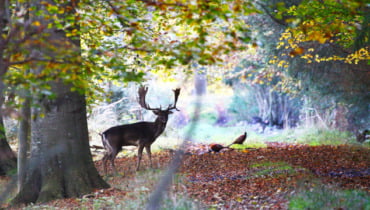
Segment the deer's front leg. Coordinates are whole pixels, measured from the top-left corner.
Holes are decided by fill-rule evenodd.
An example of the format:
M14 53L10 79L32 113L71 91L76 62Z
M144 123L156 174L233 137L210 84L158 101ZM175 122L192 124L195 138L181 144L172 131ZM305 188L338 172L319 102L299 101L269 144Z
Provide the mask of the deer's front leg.
M153 168L152 159L151 155L151 151L150 144L149 146L145 146L146 151L148 155L150 163L150 167Z
M144 145L139 145L138 152L137 166L136 170L138 171L140 166L140 163L142 158L142 154L144 147Z

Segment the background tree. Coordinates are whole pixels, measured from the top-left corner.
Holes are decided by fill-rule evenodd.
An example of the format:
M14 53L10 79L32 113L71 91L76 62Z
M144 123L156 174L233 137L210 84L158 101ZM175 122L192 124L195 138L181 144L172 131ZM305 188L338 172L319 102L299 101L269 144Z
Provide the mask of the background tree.
M3 123L4 111L2 110L2 106L4 102L5 96L4 97L5 86L3 82L4 75L5 75L8 69L8 64L6 59L0 59L0 118L0 175L5 175L7 174L16 168L16 157L9 145L6 138L5 128ZM9 21L10 17L8 9L9 9L9 1L5 0L0 2L0 35L1 33L0 40L0 58L5 58L4 53L7 41L6 36L9 32L9 28L7 28L7 24Z
M369 99L366 89L369 85L368 64L366 63L369 59L368 46L368 39L364 38L369 33L367 12L368 6L362 1L345 1L339 2L330 0L322 1L302 1L298 0L288 1L280 1L255 1L256 5L263 13L250 16L252 36L255 40L255 46L259 48L261 59L255 66L259 66L259 78L268 79L269 75L280 75L281 79L277 84L278 89L302 99L304 104L301 114L307 119L315 119L326 126L343 130L354 130L368 127L369 115L366 110ZM270 73L265 70L270 68Z
M17 158L18 156L17 167L18 189L19 191L22 187L22 184L25 183L27 165L27 161L28 159L27 155L30 150L30 128L31 106L31 100L28 96L28 98L26 98L22 105L20 113L21 117L21 119L19 123L18 140L18 153Z
M367 91L369 84L368 64L369 60L369 40L366 35L370 34L368 25L369 15L369 6L363 1L356 1L348 0L340 2L329 0L324 1L302 1L298 6L284 7L280 8L276 17L289 17L286 22L289 23L286 32L282 33L281 40L278 45L280 58L288 61L288 72L290 76L301 81L301 89L310 97L311 105L317 111L318 115L324 115L327 110L335 110L326 117L334 123L330 124L338 129L355 131L361 129L369 127L369 123L370 116L367 109L369 98ZM328 101L322 105L318 99L326 97ZM346 110L344 115L340 110Z

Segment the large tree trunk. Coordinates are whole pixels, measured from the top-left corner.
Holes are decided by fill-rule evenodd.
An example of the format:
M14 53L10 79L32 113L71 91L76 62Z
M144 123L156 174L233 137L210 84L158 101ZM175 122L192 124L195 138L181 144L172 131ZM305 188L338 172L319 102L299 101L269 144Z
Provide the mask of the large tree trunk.
M85 95L71 91L71 85L67 84L61 80L50 81L51 91L55 94L55 98L51 99L46 96L41 99L37 98L33 101L40 106L32 108L31 133L31 155L28 163L27 176L18 194L12 202L14 204L44 202L59 198L78 197L91 192L95 189L108 188L109 186L100 176L94 165L90 151L89 145L86 112L86 104ZM59 57L66 56L71 58L77 58L77 63L80 55L80 47L79 38L68 39L63 32L50 30L49 29L48 44L55 45L47 49L43 46L33 47L33 53L43 56L43 55ZM78 1L69 1L64 5L56 5L62 7L76 8ZM32 68L36 73L44 68L43 64L35 64ZM81 68L75 65L70 65L70 72L78 72ZM74 9L69 13L76 14ZM75 54L64 55L67 52ZM70 26L69 30L75 29ZM51 51L55 48L59 50ZM78 27L77 23L74 27Z
M19 193L13 202L18 203L45 202L54 199L72 197L78 197L91 192L95 189L110 187L100 176L95 168L89 148L86 114L86 106L84 96L70 90L70 86L64 84L56 81L53 85L53 90L58 96L53 100L43 100L43 107L47 109L44 118L37 117L31 121L32 132L31 155L27 178ZM34 108L32 114L39 114Z
M4 127L3 120L1 113L0 114L0 176L6 175L14 171L14 173L17 165L17 160L15 155L8 143L6 139L5 131Z
M5 74L8 69L8 67L6 63L6 59L4 57L4 51L6 50L4 45L0 45L0 175L6 175L12 170L16 168L16 157L9 145L6 139L5 130L3 122L3 116L1 110L3 104L4 96L3 97L5 87L3 82L3 78ZM5 24L8 20L8 11L7 13L8 5L8 1L0 1L0 43L4 42L4 38L2 35L7 33L6 30L6 24Z

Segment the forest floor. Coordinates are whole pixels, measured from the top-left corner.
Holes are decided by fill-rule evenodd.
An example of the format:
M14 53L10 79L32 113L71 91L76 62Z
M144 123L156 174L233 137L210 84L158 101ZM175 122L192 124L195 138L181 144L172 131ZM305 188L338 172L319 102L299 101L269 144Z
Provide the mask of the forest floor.
M208 153L208 146L203 144L193 144L187 150L182 166L173 182L170 192L169 199L180 205L181 199L186 199L199 208L228 209L287 209L291 198L302 192L311 192L318 189L326 194L325 188L344 190L354 190L364 192L365 196L361 202L360 207L370 208L370 152L368 148L347 145L339 146L314 146L280 143L268 143L267 148L237 150L225 149L218 153ZM56 200L36 207L44 209L52 208L73 209L143 209L147 199L157 182L161 178L161 174L172 158L171 152L166 151L153 154L155 169L149 169L146 154L143 159L141 171L135 172L135 165L136 157L125 157L116 159L116 164L119 174L115 176L108 176L104 177L112 187L104 190L99 190L82 198L73 198ZM101 161L96 161L96 166L100 173L104 174ZM1 182L5 182L3 178Z

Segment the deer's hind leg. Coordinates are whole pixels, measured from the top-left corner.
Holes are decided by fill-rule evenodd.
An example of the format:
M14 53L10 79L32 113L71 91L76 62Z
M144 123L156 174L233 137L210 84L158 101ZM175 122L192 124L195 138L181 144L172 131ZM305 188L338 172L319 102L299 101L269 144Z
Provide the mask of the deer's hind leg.
M103 167L105 175L106 173L107 175L107 162L109 158L109 155L107 151L104 155L104 157L102 159Z
M107 176L107 170L108 172L107 167L108 169L107 165L107 161L109 160L112 166L114 173L117 174L117 172L114 161L119 151L117 150L110 150L112 151L107 151L102 159L104 171L104 172Z
M111 163L114 173L117 175L118 173L115 166L115 162L114 162L117 155L119 151L118 149L113 149L110 154L109 157L109 159Z
M150 167L153 168L152 159L151 153L151 149L150 146L152 145L146 145L145 147L147 154L149 158L150 163Z
M144 147L145 146L140 144L138 149L138 153L137 164L136 171L138 171L140 166L140 163L142 158L142 154Z

